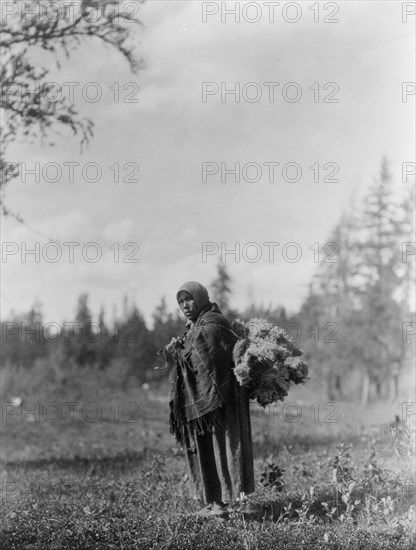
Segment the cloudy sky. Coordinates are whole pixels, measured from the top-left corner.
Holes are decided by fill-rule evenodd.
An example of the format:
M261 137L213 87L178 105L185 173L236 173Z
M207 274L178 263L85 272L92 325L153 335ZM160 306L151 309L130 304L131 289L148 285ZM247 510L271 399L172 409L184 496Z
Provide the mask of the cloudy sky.
M82 46L59 71L52 69L51 80L60 84L73 82L77 110L95 121L95 137L81 155L75 138L66 134L53 136L54 145L18 142L10 152L9 160L24 162L29 170L39 163L40 179L30 174L11 183L7 191L8 206L22 215L27 227L10 218L3 221L3 240L10 244L2 265L3 315L25 311L37 300L42 304L45 320L58 322L73 318L78 294L88 292L94 313L104 304L109 317L126 294L148 318L163 294L173 311L175 291L185 280L196 280L209 285L216 273L217 252L238 251L222 255L233 279L233 305L243 307L251 301L283 305L293 311L300 305L317 264L311 247L330 241L330 232L355 195L358 200L379 170L382 155L387 155L399 193L402 189L402 162L414 161L414 95L402 100L402 83L414 81L414 15L403 22L401 2L341 2L320 4L319 13L312 2L276 3L273 22L263 2L237 4L240 22L223 10L234 2L150 1L139 7L143 26L135 31L136 52L145 60L145 69L133 75L119 54L97 43ZM25 248L39 246L40 254L21 256ZM230 171L239 162L240 182ZM55 182L56 168L56 162L63 175ZM103 97L92 102L98 88ZM59 244L47 247L49 237ZM75 168L71 179L68 162ZM224 92L236 88L235 95ZM58 252L63 257L52 262Z

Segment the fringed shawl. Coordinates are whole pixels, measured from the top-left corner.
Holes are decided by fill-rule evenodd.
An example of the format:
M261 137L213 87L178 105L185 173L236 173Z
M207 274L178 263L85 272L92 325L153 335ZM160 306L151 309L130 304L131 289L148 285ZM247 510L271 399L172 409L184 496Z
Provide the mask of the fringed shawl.
M176 363L171 372L170 415L170 429L180 443L186 443L186 426L191 423L196 433L203 434L221 424L223 417L222 410L229 394L233 375L232 368L232 348L236 339L229 323L221 313L217 305L209 302L203 309L194 325L186 332L184 348L177 352Z

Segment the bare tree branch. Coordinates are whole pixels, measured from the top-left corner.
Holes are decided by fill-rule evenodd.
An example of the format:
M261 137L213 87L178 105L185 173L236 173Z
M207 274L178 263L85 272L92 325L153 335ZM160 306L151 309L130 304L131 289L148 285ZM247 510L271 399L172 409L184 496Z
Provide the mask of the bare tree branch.
M51 101L48 94L53 90L48 78L53 61L59 69L62 53L68 60L72 51L82 46L89 40L108 45L116 50L125 58L131 71L136 72L144 66L143 61L135 56L131 38L135 27L142 24L136 15L143 0L128 1L128 7L134 11L128 11L123 8L124 0L113 0L109 2L93 2L86 0L66 0L65 4L51 0L7 0L4 4L3 17L0 22L1 90L0 104L1 114L0 140L2 146L0 152L0 202L4 215L11 215L10 211L4 204L4 186L19 175L19 165L7 162L7 149L11 143L20 140L36 140L43 139L52 132L56 133L60 127L67 128L75 135L79 135L81 148L93 137L93 123L90 119L81 117L69 99L63 96ZM50 52L52 62L42 67L36 66L30 54L37 49ZM15 219L22 219L15 214Z

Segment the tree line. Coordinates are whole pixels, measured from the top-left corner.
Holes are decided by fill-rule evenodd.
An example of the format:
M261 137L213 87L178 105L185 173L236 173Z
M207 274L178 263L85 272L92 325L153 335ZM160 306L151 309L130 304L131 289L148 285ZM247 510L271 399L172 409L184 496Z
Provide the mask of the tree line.
M380 172L360 204L355 204L345 211L329 239L339 246L339 261L320 264L309 288L309 293L299 312L299 318L313 326L331 328L333 338L317 337L304 342L306 357L316 365L315 372L326 385L328 397L332 399L341 399L352 393L361 393L361 400L365 405L371 397L378 399L389 397L393 399L398 396L400 375L411 368L414 351L415 329L414 312L411 308L413 295L415 266L414 217L414 184L406 189L398 189L394 187L387 160L383 159Z
M380 173L359 205L352 205L343 214L328 240L337 254L320 254L321 261L309 286L309 291L299 311L289 315L283 306L252 304L243 311L231 309L232 281L224 263L218 263L216 279L211 283L210 294L227 317L248 320L255 317L262 317L284 328L303 350L310 367L311 385L318 386L330 400L360 398L364 404L371 399L398 398L400 375L411 367L413 357L415 333L414 311L410 307L414 280L415 244L412 240L414 232L414 190L395 193L387 162L383 160ZM2 348L1 365L17 369L31 369L37 362L49 359L64 373L70 363L80 368L88 367L103 371L107 369L121 369L124 377L133 377L142 383L163 378L168 371L154 369L163 365L163 360L156 353L174 336L183 335L184 321L179 312L170 313L163 297L152 314L152 328L148 327L138 307L125 298L120 315L109 323L103 309L94 320L88 304L88 294L82 294L78 300L74 322L44 324L40 305L35 305L25 315L13 315L2 323Z

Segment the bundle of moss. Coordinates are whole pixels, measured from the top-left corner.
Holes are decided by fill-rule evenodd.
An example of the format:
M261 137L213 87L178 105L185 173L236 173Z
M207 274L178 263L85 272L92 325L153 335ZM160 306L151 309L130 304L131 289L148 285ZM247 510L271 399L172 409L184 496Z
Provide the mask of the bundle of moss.
M251 398L256 400L262 407L274 402L281 401L287 396L291 385L305 382L308 374L308 366L300 357L303 353L293 342L288 334L282 329L262 319L255 318L246 323L239 320L233 321L233 329L239 338L233 348L234 372L239 383L249 389Z

